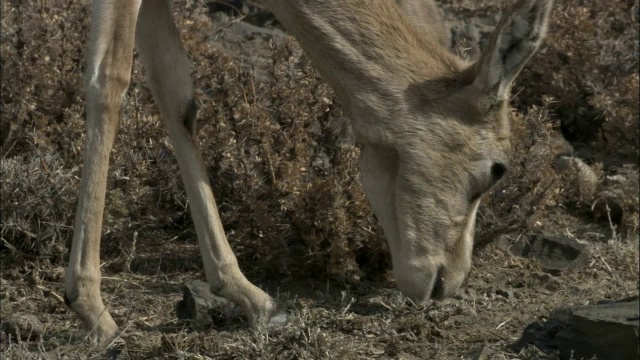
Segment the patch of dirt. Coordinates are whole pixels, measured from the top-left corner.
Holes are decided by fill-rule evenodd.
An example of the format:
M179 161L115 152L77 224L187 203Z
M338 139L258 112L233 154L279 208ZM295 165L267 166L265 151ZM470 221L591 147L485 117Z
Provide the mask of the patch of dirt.
M236 312L203 330L178 321L175 310L185 282L203 277L193 226L169 139L143 78L144 71L136 59L119 134L112 154L103 235L103 296L122 331L130 359L277 358L318 359L476 359L481 355L491 359L559 359L560 353L528 347L516 354L512 346L530 323L546 320L558 307L625 298L638 294L638 208L637 117L637 69L638 48L628 42L637 31L637 1L620 1L620 7L593 1L558 3L548 40L514 87L513 129L515 140L514 166L497 188L483 200L478 221L477 240L473 268L461 292L452 299L416 307L394 290L384 239L360 187L356 165L358 151L333 93L273 17L253 2L234 1L241 13L221 9L218 2L178 0L174 7L182 38L193 62L197 97L200 103L198 139L229 239L248 277L288 306L289 322L281 328L250 330ZM77 319L62 302L64 269L71 234L84 140L84 97L82 85L90 8L82 1L7 1L1 2L1 59L2 197L0 201L1 317L3 324L17 314L38 319L38 337L3 333L0 348L3 357L18 359L45 357L86 358L91 350ZM496 1L440 0L452 33L452 51L469 58L477 56L503 5ZM538 259L514 255L514 245L533 234L560 236L586 249L578 271L550 271ZM596 181L588 195L579 188L581 171L558 172L558 164L573 163L560 156L580 156ZM598 91L585 90L585 73ZM611 53L589 56L606 44ZM561 128L573 143L557 140ZM572 30L572 21L578 22L583 32ZM605 5L610 17L596 13ZM578 119L588 119L580 130Z

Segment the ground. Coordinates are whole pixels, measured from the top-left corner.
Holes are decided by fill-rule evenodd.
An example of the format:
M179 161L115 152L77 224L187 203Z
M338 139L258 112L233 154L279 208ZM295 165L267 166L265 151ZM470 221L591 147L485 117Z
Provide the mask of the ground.
M127 351L122 358L201 359L559 359L558 352L513 346L530 323L548 321L554 309L638 295L638 90L638 1L616 1L617 6L588 2L578 5L557 1L549 38L514 88L513 113L517 165L485 200L480 211L473 267L460 293L448 300L416 306L401 296L392 282L384 240L359 186L356 162L358 152L334 95L304 57L294 40L287 37L271 14L245 1L245 16L228 18L218 2L179 0L173 7L194 68L199 110L199 141L228 236L248 277L279 300L290 316L286 326L251 330L236 310L226 306L206 325L187 324L177 319L175 308L182 295L182 283L204 278L192 223L167 134L143 78L144 70L136 59L121 126L112 156L103 235L103 296L122 332ZM2 262L2 356L10 359L107 357L109 353L91 348L78 321L62 302L63 282L84 142L84 95L81 84L90 9L83 1L6 1L2 3L2 197L0 254ZM452 31L453 51L473 58L500 14L499 1L446 0L438 2ZM581 246L583 262L559 272L515 249L537 234L564 238ZM33 315L42 326L31 334L12 334L5 324L17 316ZM560 157L574 150L582 165L560 169Z

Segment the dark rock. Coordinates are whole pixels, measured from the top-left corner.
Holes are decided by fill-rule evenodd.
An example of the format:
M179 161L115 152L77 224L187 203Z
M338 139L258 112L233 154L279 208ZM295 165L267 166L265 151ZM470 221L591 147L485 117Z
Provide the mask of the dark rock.
M569 358L572 351L574 358L584 357L589 358L595 355L600 359L638 359L638 333L640 320L639 313L640 303L636 297L635 301L628 301L590 306L581 306L559 311L551 316L570 325L557 333L556 338L562 356Z
M546 353L559 351L560 359L589 359L595 356L600 360L617 359L639 359L639 339L638 335L640 318L639 313L640 304L637 296L632 298L621 301L596 305L576 306L558 310L552 313L550 319L545 323L538 322L531 324L525 329L521 338L513 345L514 351L519 351L532 344Z
M207 283L198 280L183 284L183 299L178 302L176 306L176 314L179 319L188 322L195 327L211 325L219 312L228 312L233 308L233 304L225 299L212 294Z
M563 272L573 271L586 266L588 258L588 250L585 244L579 243L577 240L560 236L549 236L540 234L530 236L516 242L511 248L512 253L522 256L538 260L544 270L554 275L558 275Z
M44 327L37 317L29 314L17 314L2 322L2 331L13 340L30 341L37 340L41 338L44 332Z
M631 302L636 301L640 298L639 297L638 295L634 296L633 296L617 300L604 299L597 302L596 305L601 305L618 303L623 302Z
M554 337L557 333L561 325L555 322L547 322L537 321L527 325L518 341L511 345L512 350L519 353L527 347L534 346L545 353L552 353L557 350Z

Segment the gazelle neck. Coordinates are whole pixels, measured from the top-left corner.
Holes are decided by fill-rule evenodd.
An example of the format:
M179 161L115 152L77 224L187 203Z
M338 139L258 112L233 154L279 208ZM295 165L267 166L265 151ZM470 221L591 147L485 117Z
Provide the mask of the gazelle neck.
M402 96L403 91L409 84L439 78L460 70L461 62L428 35L415 29L394 0L266 0L267 4L286 28L298 41L311 61L334 90L347 112L352 112L351 106L363 102L392 111L394 98ZM376 112L379 116L385 114L377 107Z

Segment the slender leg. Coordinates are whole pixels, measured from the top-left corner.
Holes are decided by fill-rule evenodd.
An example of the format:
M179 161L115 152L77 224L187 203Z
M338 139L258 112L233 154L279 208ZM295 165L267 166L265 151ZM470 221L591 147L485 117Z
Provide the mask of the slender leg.
M93 339L100 345L106 345L115 336L118 329L113 319L102 302L100 290L101 275L100 266L100 249L101 231L110 154L119 123L122 100L129 84L134 44L136 21L141 0L110 0L108 1L94 1L90 38L87 78L87 141L85 149L81 183L74 228L74 232L69 265L67 270L65 284L65 301L70 308L78 314L88 328Z
M140 13L136 35L136 44L146 71L149 85L166 121L177 158L182 178L191 207L191 212L195 225L207 280L212 292L228 299L239 305L253 325L270 320L281 321L282 317L273 317L276 313L276 305L270 296L247 280L239 268L236 258L226 238L202 159L194 139L196 122L196 106L193 95L193 84L190 74L190 64L171 13L171 1L148 0L143 2Z

